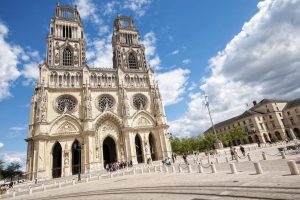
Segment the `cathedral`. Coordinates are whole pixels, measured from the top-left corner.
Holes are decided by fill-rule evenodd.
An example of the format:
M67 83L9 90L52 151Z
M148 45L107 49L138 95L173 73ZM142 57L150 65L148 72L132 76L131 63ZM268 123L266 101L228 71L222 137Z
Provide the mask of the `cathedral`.
M47 37L47 48L45 61L39 65L40 72L38 82L31 101L29 129L27 141L28 145L27 154L27 172L29 179L40 178L53 178L67 176L79 173L87 173L105 168L106 164L123 161L131 161L135 164L144 163L149 159L160 160L171 156L171 148L168 136L166 118L159 90L154 78L154 72L147 63L145 55L145 47L141 43L139 33L130 17L120 16L116 17L114 21L112 39L112 58L113 64L112 68L89 67L86 62L86 42L84 38L84 29L77 8L58 4L55 11L55 16L51 19L49 33Z

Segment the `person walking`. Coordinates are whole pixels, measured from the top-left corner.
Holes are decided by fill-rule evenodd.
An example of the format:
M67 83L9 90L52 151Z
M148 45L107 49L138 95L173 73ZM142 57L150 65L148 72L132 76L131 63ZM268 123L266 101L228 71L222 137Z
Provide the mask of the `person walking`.
M241 153L242 151L243 156L245 156L245 149L241 144L240 149Z
M234 160L235 159L234 154L235 156L234 150L231 146L230 148L230 152L232 160Z

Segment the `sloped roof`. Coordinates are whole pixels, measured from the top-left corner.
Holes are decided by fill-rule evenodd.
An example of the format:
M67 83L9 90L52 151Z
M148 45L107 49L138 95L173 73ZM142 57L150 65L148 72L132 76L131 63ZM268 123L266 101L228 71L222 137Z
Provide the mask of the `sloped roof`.
M293 100L288 102L286 106L285 105L284 109L288 109L293 107L300 106L300 98Z

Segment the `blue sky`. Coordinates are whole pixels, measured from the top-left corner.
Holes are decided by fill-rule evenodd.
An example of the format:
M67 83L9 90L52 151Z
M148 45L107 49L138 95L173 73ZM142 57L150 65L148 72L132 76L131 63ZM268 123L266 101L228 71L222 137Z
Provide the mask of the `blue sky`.
M134 0L112 1L80 0L64 0L61 4L77 5L84 25L88 48L88 65L96 67L104 67L111 66L111 50L110 37L114 17L118 14L132 16L145 44L148 60L156 72L156 77L164 100L165 108L170 127L170 132L178 136L184 137L198 134L209 127L209 123L207 113L202 103L201 95L205 93L209 95L214 119L217 122L240 113L246 109L246 103L250 104L254 99L270 98L291 99L299 97L299 79L295 74L300 74L298 45L300 40L299 35L299 3L295 0L267 0L263 1L253 0L228 0L224 1L216 0ZM27 136L30 100L34 89L34 84L38 76L38 64L44 59L46 44L46 36L49 30L49 22L55 11L56 1L45 0L41 1L35 0L20 1L14 0L2 0L0 8L0 81L0 155L7 161L23 161L26 153L26 144L24 140Z

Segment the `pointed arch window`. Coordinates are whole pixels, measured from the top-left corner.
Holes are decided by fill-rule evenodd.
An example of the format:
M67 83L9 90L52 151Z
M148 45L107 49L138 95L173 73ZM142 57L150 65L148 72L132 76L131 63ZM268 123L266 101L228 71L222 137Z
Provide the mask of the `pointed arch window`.
M138 69L137 61L136 56L132 53L130 53L128 57L128 61L129 69Z
M71 66L72 64L72 53L70 49L69 48L65 48L63 52L63 66Z

